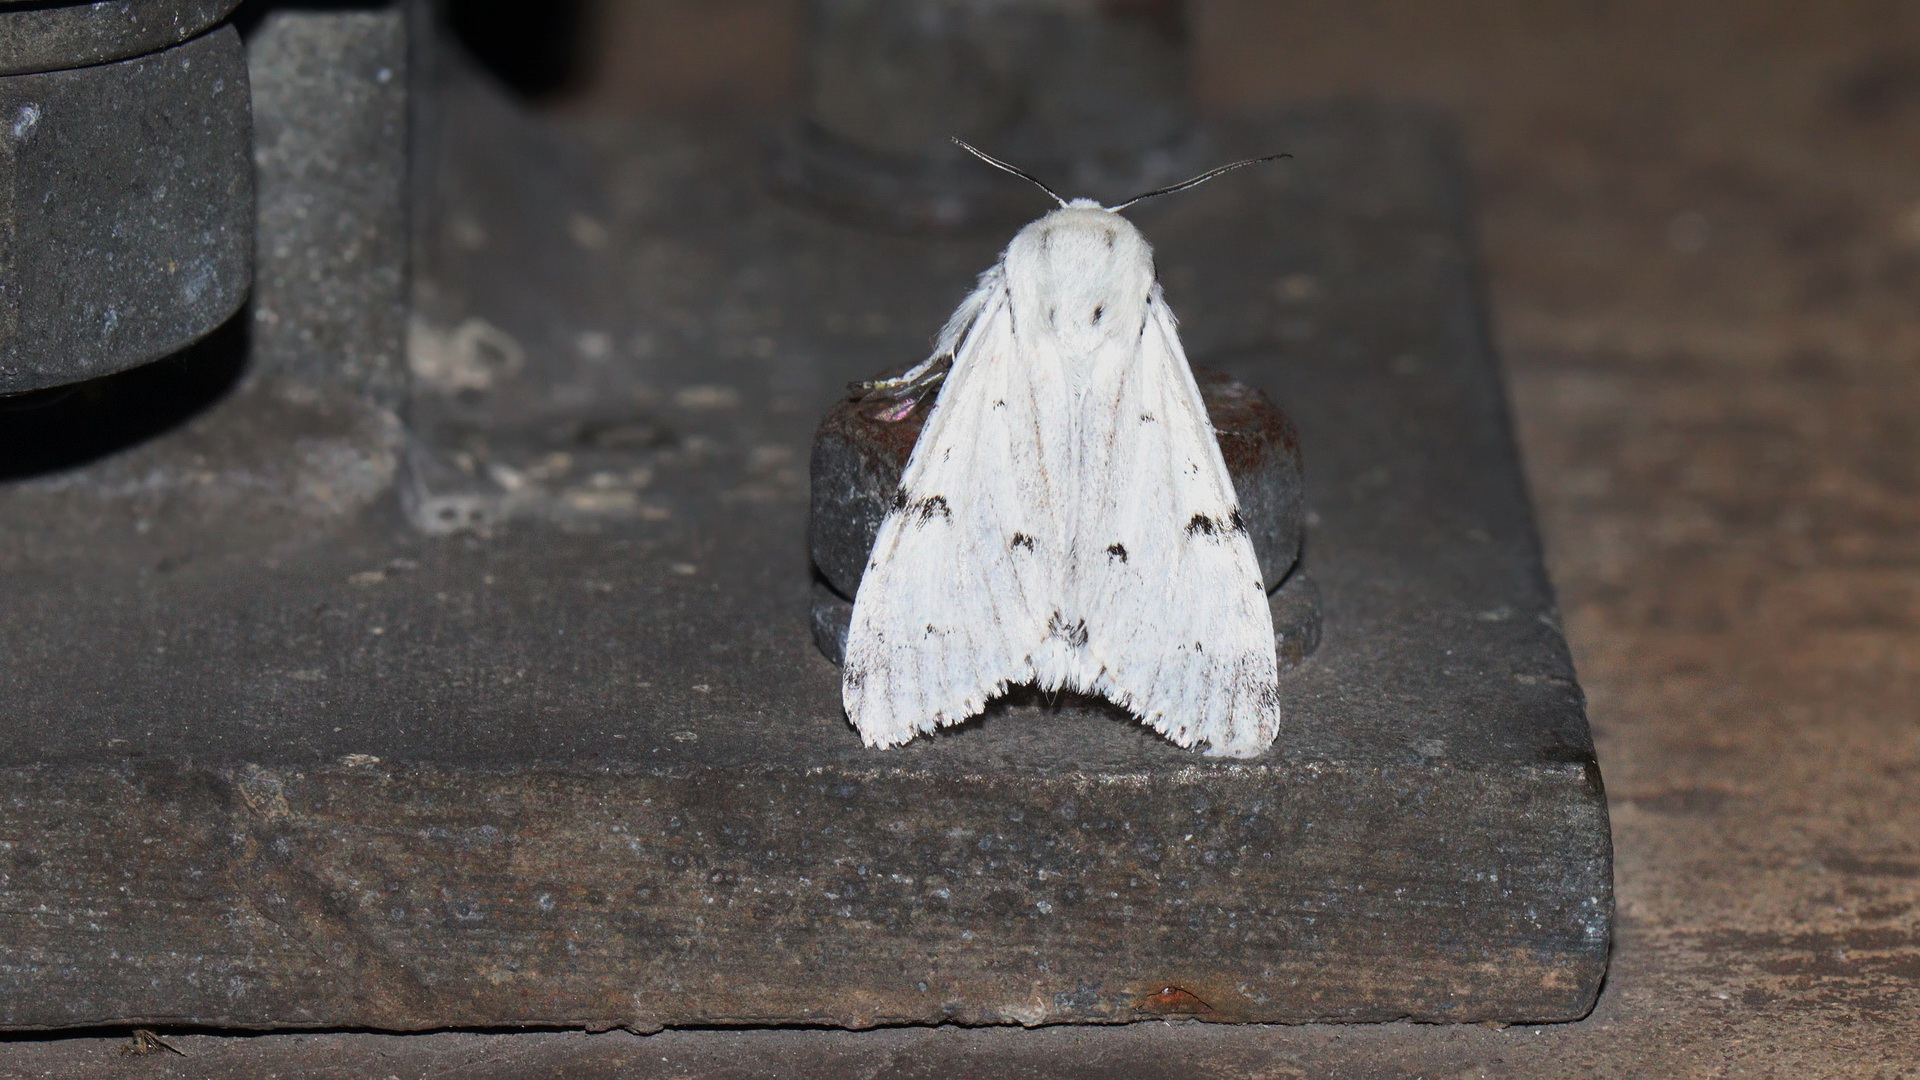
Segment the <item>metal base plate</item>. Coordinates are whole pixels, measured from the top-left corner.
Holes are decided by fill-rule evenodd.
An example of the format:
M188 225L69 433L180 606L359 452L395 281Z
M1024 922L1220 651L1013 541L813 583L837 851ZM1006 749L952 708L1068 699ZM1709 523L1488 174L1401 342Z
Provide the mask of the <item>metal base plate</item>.
M1286 674L1287 727L1267 758L1226 763L1183 752L1108 709L1030 702L891 752L865 750L838 710L838 673L810 641L805 446L843 382L915 355L1004 238L878 237L815 218L762 193L758 144L749 134L625 128L577 132L570 173L485 100L453 103L417 317L448 336L477 318L515 343L484 385L416 390L416 447L499 497L489 529L426 537L401 513L386 484L407 476L374 412L251 386L156 440L97 463L0 487L0 686L0 911L10 912L0 1028L140 1023L405 1029L472 1026L1110 1022L1169 1015L1215 1020L1553 1020L1583 1015L1604 975L1612 912L1607 816L1580 695L1556 620L1474 286L1468 228L1445 130L1419 115L1317 109L1219 133L1229 147L1294 152L1288 170L1246 170L1140 213L1193 357L1269 392L1297 422L1309 476L1306 556L1326 612L1319 651Z

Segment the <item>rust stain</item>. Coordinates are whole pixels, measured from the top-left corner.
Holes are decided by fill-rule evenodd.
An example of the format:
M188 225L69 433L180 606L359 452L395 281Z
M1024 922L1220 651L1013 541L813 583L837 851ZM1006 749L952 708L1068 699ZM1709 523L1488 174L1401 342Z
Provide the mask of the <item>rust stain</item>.
M1216 370L1195 366L1193 372L1230 473L1239 476L1253 472L1275 454L1299 459L1297 433L1289 417L1260 390L1247 386ZM938 395L934 390L905 399L851 399L838 403L823 421L817 439L835 437L855 446L895 471L903 471ZM875 378L895 377L899 371L891 370Z
M1214 1007L1184 987L1173 985L1166 985L1156 992L1143 997L1138 1006L1141 1010L1162 1013L1191 1014L1211 1013Z
M1299 458L1297 433L1289 417L1259 389L1241 383L1219 370L1195 365L1192 370L1229 471L1237 475L1252 472L1274 455Z

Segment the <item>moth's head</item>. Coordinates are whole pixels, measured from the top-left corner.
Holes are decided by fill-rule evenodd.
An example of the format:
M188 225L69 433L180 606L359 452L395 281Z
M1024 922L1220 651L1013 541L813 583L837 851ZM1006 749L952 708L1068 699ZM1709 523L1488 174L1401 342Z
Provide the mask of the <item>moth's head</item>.
M1151 246L1137 228L1124 217L1088 200L1078 200L1025 226L1009 245L1004 260L1006 278L1015 298L1016 312L1024 325L1044 324L1069 347L1090 349L1105 339L1129 339L1138 336L1155 277Z
M1141 194L1109 208L1089 198L1068 200L1031 175L956 138L954 143L988 164L1031 182L1056 200L1061 207L1020 230L1002 260L1015 303L1015 314L1029 327L1037 317L1067 347L1091 349L1104 340L1114 340L1139 334L1154 279L1151 249L1142 234L1118 213L1140 201L1188 189L1233 169L1290 156L1282 154L1230 163L1174 185Z
M1092 200L1081 199L1048 213L1024 227L1016 236L1006 252L1010 270L1018 263L1021 269L1054 280L1085 278L1137 287L1143 294L1153 281L1152 249L1143 234L1121 214L1105 209Z

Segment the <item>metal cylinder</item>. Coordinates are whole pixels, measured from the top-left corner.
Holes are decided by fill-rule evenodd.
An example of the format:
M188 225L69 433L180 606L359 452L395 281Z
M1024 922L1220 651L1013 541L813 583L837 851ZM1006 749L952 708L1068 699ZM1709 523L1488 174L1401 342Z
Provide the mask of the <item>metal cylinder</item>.
M777 178L785 189L824 209L874 225L919 231L1030 218L1044 198L965 156L949 140L957 135L1027 169L1066 195L1117 200L1173 179L1196 160L1196 141L1187 103L1186 6L1179 0L810 0L806 63L806 114L779 161Z
M88 2L16 4L0 6L0 76L85 67L149 53L190 40L221 22L238 6L240 0L100 0Z
M68 35L66 53L50 52L56 36L26 34L22 26L45 28L76 9L143 8L134 3L0 9L0 59L17 65L77 58L92 65L0 76L0 394L40 389L110 374L176 351L209 333L238 310L252 278L253 176L247 66L239 35L228 26L131 59L92 64L91 57L151 41L156 24L137 22L124 34ZM157 3L150 9L217 18L232 4Z

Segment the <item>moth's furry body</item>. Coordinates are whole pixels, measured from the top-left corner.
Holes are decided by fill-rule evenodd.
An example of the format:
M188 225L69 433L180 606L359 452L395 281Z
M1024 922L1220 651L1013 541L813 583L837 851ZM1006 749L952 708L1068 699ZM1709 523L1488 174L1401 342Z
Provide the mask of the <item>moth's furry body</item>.
M1265 589L1223 459L1155 277L1150 245L1130 221L1087 200L1077 200L1023 228L942 331L933 356L952 363L877 539L856 600L844 667L843 698L849 715L869 746L891 746L972 716L1012 684L1099 694L1128 709L1182 747L1205 743L1213 753L1250 757L1267 749L1279 727L1277 664Z

